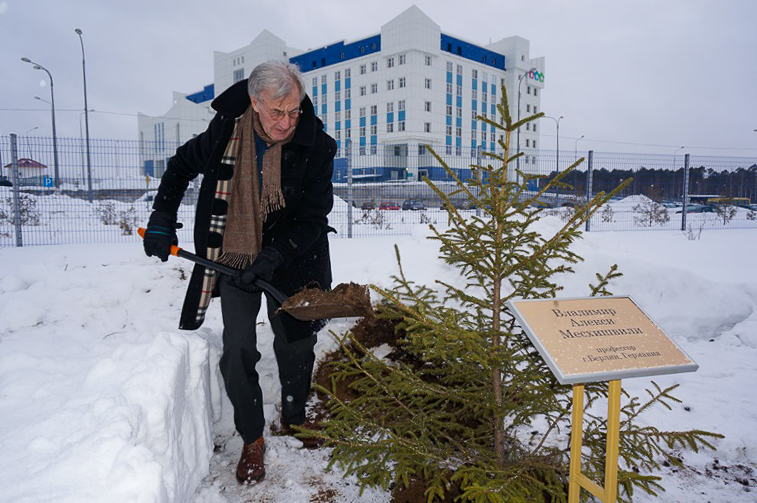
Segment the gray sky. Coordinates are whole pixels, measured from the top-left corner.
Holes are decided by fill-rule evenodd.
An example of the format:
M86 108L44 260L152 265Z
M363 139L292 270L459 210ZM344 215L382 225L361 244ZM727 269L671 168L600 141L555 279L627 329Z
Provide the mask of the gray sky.
M691 154L757 157L757 9L757 0L480 0L470 1L433 0L364 2L351 0L0 0L0 135L16 133L51 136L50 106L34 98L51 99L46 74L19 60L25 56L47 68L53 74L58 136L79 137L83 99L81 46L75 28L83 30L90 115L90 135L94 138L136 139L138 112L161 116L171 107L172 91L195 92L213 81L213 50L229 52L249 43L265 28L285 40L290 47L309 49L379 33L380 27L414 3L446 33L480 45L516 34L530 40L531 57L545 56L546 64L542 109L547 115L560 117L560 149L672 154L682 146ZM544 148L555 148L555 121L544 121L541 134Z

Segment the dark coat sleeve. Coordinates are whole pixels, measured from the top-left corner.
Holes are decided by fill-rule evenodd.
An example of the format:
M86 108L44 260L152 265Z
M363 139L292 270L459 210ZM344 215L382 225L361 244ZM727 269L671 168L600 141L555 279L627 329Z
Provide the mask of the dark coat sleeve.
M189 140L178 148L173 156L169 159L167 168L162 177L153 206L154 210L170 212L171 214L176 215L189 183L200 174L205 172L212 165L211 158L215 147L222 137L226 122L221 114L217 114L210 123L205 132Z

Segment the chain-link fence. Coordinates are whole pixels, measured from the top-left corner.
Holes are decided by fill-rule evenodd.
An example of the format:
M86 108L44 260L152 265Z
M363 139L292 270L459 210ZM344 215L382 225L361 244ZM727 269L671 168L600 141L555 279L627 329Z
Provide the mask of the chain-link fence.
M0 163L3 167L0 183L0 246L26 246L31 245L135 241L137 226L146 224L168 151L163 144L158 160L155 146L132 140L89 140L89 152L82 138L20 137L13 135L0 137ZM586 230L676 229L693 234L707 228L757 227L757 158L688 156L683 150L669 156L609 153L526 151L517 164L521 171L544 177L529 182L529 190L538 191L559 172L566 170L583 156L587 158L565 177L566 186L551 189L541 195L538 204L550 207L549 212L564 218L590 194L611 190L630 177L634 180L612 201L593 217ZM416 225L432 223L443 229L447 221L442 199L421 180L429 177L445 194L452 194L456 185L424 145L406 143L363 146L341 154L335 161L334 184L336 199L329 221L339 237L354 237L409 234ZM463 181L471 176L471 165L485 165L492 161L478 149L440 145L433 148ZM196 193L200 183L197 179L188 189L178 218L186 225L179 235L182 242L190 241ZM451 195L451 203L463 212L475 212L463 195Z

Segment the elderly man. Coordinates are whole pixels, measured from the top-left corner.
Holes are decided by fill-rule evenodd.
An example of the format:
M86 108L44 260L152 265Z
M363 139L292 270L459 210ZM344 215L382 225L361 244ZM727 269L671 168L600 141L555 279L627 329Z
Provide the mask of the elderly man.
M256 320L261 304L261 292L252 285L257 278L268 281L289 296L308 284L330 289L331 279L327 216L333 205L332 170L336 144L325 132L305 91L300 71L291 64L271 61L255 67L247 80L236 83L211 102L216 114L206 131L178 148L161 180L143 242L146 254L167 261L171 244L176 242L177 212L189 182L201 173L203 177L197 203L194 233L196 254L244 271L240 276L231 277L200 266L194 267L180 318L180 329L194 330L201 326L211 297L220 295L223 326L223 352L220 364L227 393L234 408L234 423L245 444L236 472L239 483L254 483L265 477L265 458L263 398L255 366L261 357L256 344ZM273 349L278 364L281 387L281 421L284 431L292 433L291 425L313 426L306 419L305 408L312 377L316 336L324 322L302 322L276 310L276 304L268 299L268 315L274 335ZM317 447L315 439L304 439L305 447Z

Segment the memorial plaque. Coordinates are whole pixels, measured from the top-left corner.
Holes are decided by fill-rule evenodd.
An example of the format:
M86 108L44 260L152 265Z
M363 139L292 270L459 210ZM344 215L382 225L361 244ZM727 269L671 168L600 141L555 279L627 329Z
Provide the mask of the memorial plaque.
M561 384L574 384L612 380L633 377L696 371L699 366L650 319L630 297L617 296L568 299L510 300L507 304L526 333L547 363Z

